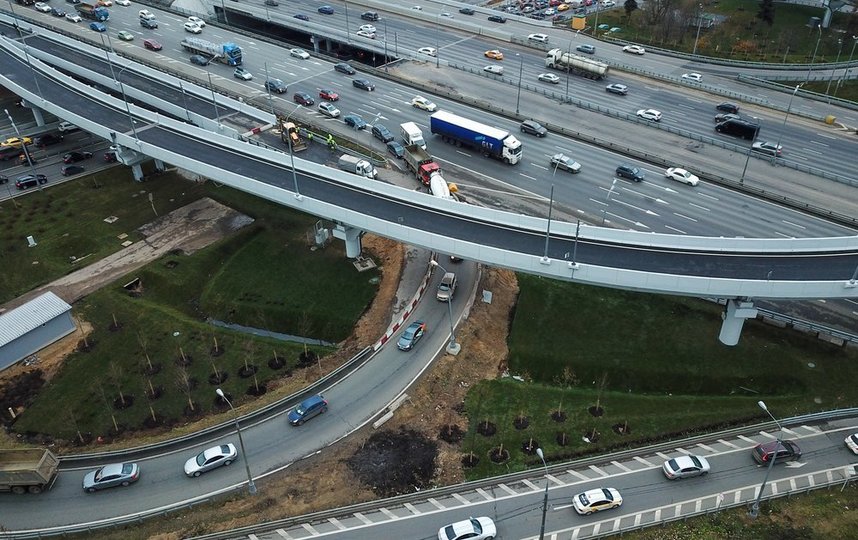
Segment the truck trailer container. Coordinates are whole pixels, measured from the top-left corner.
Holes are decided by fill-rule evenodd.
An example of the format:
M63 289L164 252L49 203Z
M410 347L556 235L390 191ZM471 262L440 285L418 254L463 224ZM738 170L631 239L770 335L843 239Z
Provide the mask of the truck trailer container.
M109 11L103 7L86 3L75 4L75 8L79 15L84 18L100 22L106 22L109 18Z
M229 43L218 44L196 37L185 37L180 43L184 49L195 54L209 55L213 61L217 61L232 66L237 66L242 64L242 51L240 47L233 43Z
M432 133L440 136L446 142L473 148L479 151L484 155L501 160L508 164L515 164L522 160L522 143L508 131L493 127L444 111L437 111L430 116L430 128Z
M31 493L39 493L50 488L56 478L58 470L59 460L54 454L47 450L34 448L30 449L0 449L0 491L11 492L18 494Z
M545 61L546 67L571 72L589 78L597 80L601 79L607 76L609 69L608 65L593 59L563 51L562 49L557 48L548 51Z

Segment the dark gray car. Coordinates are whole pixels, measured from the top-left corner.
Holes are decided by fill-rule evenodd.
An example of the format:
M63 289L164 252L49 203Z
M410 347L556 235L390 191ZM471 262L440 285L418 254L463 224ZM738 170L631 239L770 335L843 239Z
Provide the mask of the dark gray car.
M373 136L384 143L387 143L394 140L394 136L386 126L379 124L373 126L371 131Z
M526 120L521 123L520 128L521 132L530 134L535 135L538 137L545 137L548 132L546 128L537 122L533 120Z
M638 168L628 164L622 164L616 168L616 176L620 178L625 178L637 182L641 182L644 178L644 172Z

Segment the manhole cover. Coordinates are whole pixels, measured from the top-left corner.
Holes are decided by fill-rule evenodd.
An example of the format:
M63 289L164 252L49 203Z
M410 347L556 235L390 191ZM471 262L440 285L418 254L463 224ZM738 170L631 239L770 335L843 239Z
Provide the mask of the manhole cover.
M810 368L815 368L815 363L811 362L808 362L807 365Z
M814 401L817 404L821 404L822 402L822 398L818 397L816 397L815 396Z

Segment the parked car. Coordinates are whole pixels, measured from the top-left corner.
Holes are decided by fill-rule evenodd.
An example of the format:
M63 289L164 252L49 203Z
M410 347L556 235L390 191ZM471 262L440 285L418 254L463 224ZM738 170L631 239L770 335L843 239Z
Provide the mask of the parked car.
M497 530L493 521L488 517L471 517L466 520L456 522L441 528L438 533L438 540L483 540L494 539L497 534Z
M637 116L646 120L658 122L661 120L662 114L660 111L653 109L641 109L636 112Z
M606 90L608 93L612 93L620 95L627 95L628 91L628 87L625 85L617 83L613 83L606 86Z
M201 66L205 66L209 64L209 59L204 56L200 55L192 55L189 59L191 63Z
M783 146L776 143L770 142L756 142L752 144L752 150L757 152L772 156L780 156L782 153Z
M620 164L615 171L615 175L620 178L624 178L629 179L636 182L641 182L644 178L644 171L638 168L628 164Z
M61 121L58 125L57 129L61 132L65 133L79 130L79 127L67 121Z
M197 455L187 460L184 466L184 471L187 476L192 477L198 477L203 473L222 466L228 466L236 460L238 455L237 449L232 443L228 443L206 449Z
M130 6L131 3L130 0L115 0L115 2L117 5L126 6L124 7Z
M118 463L106 465L86 474L83 480L83 489L88 492L92 493L98 490L119 486L125 487L137 481L140 476L140 467L135 463Z
M739 106L731 102L722 102L716 105L716 109L727 113L738 114L739 110Z
M534 135L541 138L546 136L548 132L546 128L537 122L533 120L524 120L520 125L520 130L522 133L526 133Z
M252 80L253 76L250 72L241 67L236 67L233 72L233 76L238 79L246 81Z
M266 90L280 94L287 92L287 87L282 80L278 79L269 79L265 81L264 86Z
M42 174L30 174L17 178L15 186L19 190L24 190L38 185L47 183L47 177Z
M483 71L493 74L500 75L504 74L503 73L503 68L502 66L494 65L488 65L483 68Z
M371 132L374 137L384 143L387 143L394 140L394 136L392 132L385 126L381 124L376 124L372 126Z
M302 59L310 59L310 54L306 50L299 48L291 48L290 51L290 56Z
M570 157L565 155L562 153L557 153L550 159L550 167L561 170L565 170L571 173L576 174L580 172L582 165Z
M375 85L368 80L360 78L362 79L352 79L352 83L354 87L368 91L372 91L375 90Z
M576 51L578 51L587 54L595 54L596 50L594 46L593 45L585 44L581 44L576 47Z
M357 72L351 65L347 63L342 62L334 65L334 69L335 71L349 75L353 75Z
M665 170L665 177L692 186L697 186L699 183L699 179L697 176L682 168L672 167Z
M63 162L67 164L74 163L88 159L92 158L93 154L89 152L74 151L64 154L62 158Z
M293 100L294 102L304 106L311 106L315 104L315 100L308 93L304 92L297 92L293 94Z
M697 73L686 73L681 76L681 79L686 80L690 82L702 82L702 80L703 76L701 74Z
M643 55L645 54L645 50L643 47L636 45L627 45L622 48L623 52L634 54Z
M333 103L327 102L321 102L318 107L320 113L331 118L336 118L340 116L340 111Z
M578 514L585 515L589 515L595 512L621 507L623 500L619 491L613 488L599 488L580 493L573 497L573 507Z
M709 462L704 457L692 455L683 455L665 461L662 468L664 475L669 479L673 480L705 475L709 473L710 467Z
M539 81L546 82L553 84L559 84L560 80L560 77L554 74L550 73L542 73L537 76Z
M752 456L757 463L768 465L773 458L775 463L785 462L799 460L802 454L800 447L793 440L785 440L777 441L778 440L756 445L752 450Z
M402 159L404 156L404 147L398 142L394 141L390 141L385 144L388 150L395 158Z
M288 419L291 425L301 425L306 421L318 415L326 412L328 407L328 402L320 395L315 395L306 399L288 413Z
M88 25L90 29L97 32L102 33L107 31L107 26L100 22L92 22Z
M367 125L360 115L354 113L350 113L343 118L344 123L349 126L357 130L365 129Z
M143 44L146 49L154 51L159 51L163 48L161 44L157 41L151 38L143 39Z
M436 111L438 108L436 104L425 98L421 96L415 96L411 101L411 105L414 107L425 111L432 112Z
M319 7L317 11L322 14L330 15L334 14L334 8L328 5L324 5L320 7Z
M120 40L125 41L133 41L134 39L134 34L129 31L125 30L123 30L118 32L117 36Z
M415 321L409 325L401 335L397 343L398 348L403 351L408 351L412 349L423 336L426 330L426 323L422 321Z
M77 165L64 165L61 169L61 174L64 176L71 176L77 174L83 173L85 171L84 167Z

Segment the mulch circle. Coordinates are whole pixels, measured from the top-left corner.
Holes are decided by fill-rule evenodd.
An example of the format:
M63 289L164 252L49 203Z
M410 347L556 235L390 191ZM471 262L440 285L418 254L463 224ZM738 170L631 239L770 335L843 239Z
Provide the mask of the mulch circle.
M246 394L252 396L256 397L264 395L267 391L267 387L264 385L252 385L247 388Z
M122 410L127 408L133 405L134 399L134 395L125 395L122 397L116 397L113 402L113 408L117 410Z
M597 442L600 438L600 433L595 430L591 430L582 434L582 438L586 441L584 442L589 441L589 443L593 443Z
M145 428L150 429L154 428L159 427L163 424L163 419L157 416L153 419L151 415L147 415L147 417L143 420L142 424Z
M193 361L193 357L190 355L179 355L175 360L175 365L182 367L186 367L190 365Z
M122 329L124 324L120 323L111 323L108 328L110 332L116 332Z
M229 404L227 400L232 400L232 395L228 393L225 393L226 400L218 395L215 395L213 403L217 408L222 409L229 409Z
M557 432L556 437L555 439L558 445L562 446L566 446L570 443L570 439L566 432Z
M456 444L464 438L465 432L461 427L455 424L447 424L440 429L439 438L450 444Z
M531 455L535 454L537 449L540 447L538 441L532 438L524 440L521 447L522 451L526 454Z
M161 371L162 367L160 363L155 363L150 366L147 362L142 371L144 375L151 376L158 374Z
M506 463L510 459L510 455L509 451L505 448L500 447L496 447L489 450L489 458L493 463L497 464L501 464Z
M87 446L93 442L95 438L91 432L87 432L85 433L81 433L80 436L76 436L72 439L72 443L76 446Z
M612 426L612 430L616 433L620 435L628 435L631 433L631 429L627 421L623 423L619 423Z
M77 345L76 350L78 352L87 353L93 350L98 342L92 339L86 340L80 340Z
M463 468L472 468L476 466L479 462L479 458L473 452L466 454L462 457L461 461Z
M566 412L558 410L556 410L551 413L551 417L553 421L558 422L558 423L565 422L567 418L568 417Z
M218 357L222 356L225 352L225 348L222 346L218 346L217 348L213 347L210 350L210 355L213 357Z
M268 367L274 370L278 370L283 368L286 364L285 360L280 357L271 357L267 362Z
M229 374L225 371L220 371L217 373L212 373L208 376L208 380L209 384L214 385L218 385L222 383L228 379Z
M152 401L156 400L162 396L164 391L162 386L157 386L152 389L155 391L146 391L146 396L148 400Z
M529 425L529 418L526 416L517 416L513 422L515 429L520 430L526 429Z
M592 416L596 417L600 417L604 415L604 408L601 407L591 406L587 409Z
M258 372L258 366L250 364L252 365L243 366L239 369L238 373L241 378L247 378L252 376Z
M318 359L318 355L313 351L308 351L306 352L301 352L299 356L298 367L305 368L314 365Z
M495 424L486 420L479 423L477 427L477 432L482 435L487 437L492 436L497 432L497 428Z
M203 415L203 410L199 407L197 403L194 403L193 410L187 403L183 410L183 417L190 419L200 417Z

